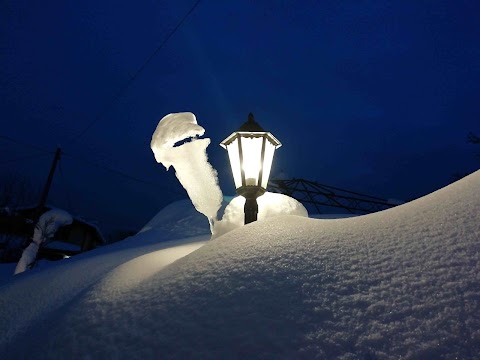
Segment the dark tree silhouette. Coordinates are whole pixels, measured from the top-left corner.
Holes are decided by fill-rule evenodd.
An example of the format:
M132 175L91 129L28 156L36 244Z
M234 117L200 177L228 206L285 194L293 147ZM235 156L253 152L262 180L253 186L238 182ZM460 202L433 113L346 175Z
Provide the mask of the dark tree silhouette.
M5 208L13 209L22 206L35 204L38 200L39 194L39 189L37 189L33 186L31 181L27 178L14 174L0 179L0 209Z
M28 178L15 174L11 174L0 178L0 217L7 217L14 213L16 208L27 206L31 206L37 203L39 198L40 190L36 188ZM6 262L17 261L21 253L21 249L26 240L26 237L12 233L6 229L9 228L3 220L0 223L0 262Z
M468 135L468 142L475 144L480 144L480 137L479 137L472 132L471 131Z
M479 137L475 134L473 132L469 132L467 136L467 142L473 144L477 145L480 144L480 137ZM451 178L451 182L454 182L470 174L471 173L465 173L457 172L453 174ZM476 157L480 159L480 152L475 153Z
M472 132L471 131L468 135L468 142L472 144L479 145L480 143L480 137L479 137L475 134ZM476 155L476 157L480 159L480 152L477 152Z

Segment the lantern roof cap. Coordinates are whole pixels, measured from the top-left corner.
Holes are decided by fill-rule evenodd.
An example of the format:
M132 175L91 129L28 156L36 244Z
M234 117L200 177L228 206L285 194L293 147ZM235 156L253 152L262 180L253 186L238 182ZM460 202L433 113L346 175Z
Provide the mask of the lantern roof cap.
M283 145L270 133L266 131L256 122L252 113L249 113L248 119L245 123L241 125L239 129L234 132L221 142L220 145L224 148L235 140L239 137L264 137L269 140L269 142L275 146L275 149Z
M242 132L265 132L265 131L255 120L253 113L250 112L248 116L248 120L243 124L240 127L237 131Z

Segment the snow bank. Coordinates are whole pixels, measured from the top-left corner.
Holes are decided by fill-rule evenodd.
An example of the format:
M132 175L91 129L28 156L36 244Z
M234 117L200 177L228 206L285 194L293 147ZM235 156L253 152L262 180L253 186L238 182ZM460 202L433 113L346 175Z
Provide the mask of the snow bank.
M480 352L480 222L480 171L421 199L378 213L345 219L322 220L291 216L274 217L244 226L211 241L196 251L159 271L146 269L137 280L127 268L140 266L141 258L124 268L103 269L91 276L80 268L68 267L51 272L48 277L27 278L0 289L0 329L1 353L7 358L27 358L33 353L37 359L68 358L155 358L184 359L188 358L231 359L250 358L261 359L363 359L367 358L398 359L476 358ZM51 297L59 294L50 287L53 280L59 289L70 284L64 276L66 269L74 279L82 275L89 279L90 286L75 287L76 297L56 301L56 308L41 312L35 305L41 303L52 305ZM18 316L28 328L18 333ZM17 302L25 302L28 298L32 307L18 307ZM146 262L150 268L156 262L147 255ZM25 319L24 309L30 313L30 319Z
M358 214L347 213L341 214L342 213L338 214L309 214L310 219L311 218L322 219L336 219L349 218L353 217L362 216Z
M166 115L161 119L152 137L151 148L157 161L163 164L168 171L170 165L175 168L176 176L187 192L196 209L207 217L211 223L216 218L217 212L221 205L223 197L218 184L217 171L208 163L206 149L210 142L210 138L197 139L197 137L203 135L205 131L202 127L198 125L194 114L189 112ZM185 141L183 144L175 146L178 142Z
M159 237L163 241L167 240L187 238L202 235L211 235L209 224L207 219L193 207L190 200L185 199L169 204L150 220L138 233L153 232L149 237L158 241Z
M163 241L159 234L153 231L143 233L131 238L78 255L62 261L43 263L41 271L37 269L6 279L0 287L0 350L1 358L10 358L5 352L17 351L16 345L11 346L10 341L24 333L33 323L42 326L50 321L55 321L57 315L66 304L72 304L81 294L97 284L107 282L111 285L109 292L121 292L146 278L181 257L203 246L210 237L211 234L172 241ZM29 353L25 357L31 359L36 357ZM29 341L21 346L28 345Z

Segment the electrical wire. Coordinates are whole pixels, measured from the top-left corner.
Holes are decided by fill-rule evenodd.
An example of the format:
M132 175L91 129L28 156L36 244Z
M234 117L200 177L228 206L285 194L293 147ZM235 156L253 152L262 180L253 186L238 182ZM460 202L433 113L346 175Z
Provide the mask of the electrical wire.
M0 166L1 165L9 163L17 162L25 160L29 160L32 159L46 156L48 154L34 154L36 155L32 155L16 158L0 162ZM49 153L48 155L50 155Z
M102 169L115 174L123 177L127 179L155 187L156 189L161 188L166 191L179 195L183 195L181 192L174 189L170 189L164 186L145 180L139 178L123 172L119 170L87 160L83 158L66 153L63 152L62 155L67 156L75 160L77 160L94 167Z
M193 12L199 4L201 0L197 0L184 16L180 20L176 26L168 33L166 37L154 51L154 52L150 54L144 62L137 70L134 74L127 82L115 95L111 101L104 107L102 111L98 113L96 117L75 137L69 142L70 146L76 142L85 135L88 130L103 117L114 103L125 94L126 91L141 73L159 52L173 35L177 32L179 28L183 25L186 20Z
M181 191L163 186L153 182L142 179L113 168L108 166L103 165L72 154L66 153L62 151L62 157L66 156L84 163L97 168L102 169L109 172L128 179L134 181L155 187L157 189L161 188L165 191L181 196L185 195ZM11 159L0 163L0 165L6 163L17 161L24 160L31 158L54 154L54 152L43 149L35 145L30 144L16 140L7 136L0 135L0 138L2 138L23 146L33 148L43 152L45 154L35 155L15 159Z
M53 152L44 148L34 145L24 142L17 140L8 136L2 135L0 135L0 139L2 139L15 143L15 144L31 148L36 150L39 151L50 154L53 154Z

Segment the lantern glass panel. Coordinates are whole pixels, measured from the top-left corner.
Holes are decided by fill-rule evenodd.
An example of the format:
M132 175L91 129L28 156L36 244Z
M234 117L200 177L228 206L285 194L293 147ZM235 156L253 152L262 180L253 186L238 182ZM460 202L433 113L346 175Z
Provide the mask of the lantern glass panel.
M261 168L261 161L262 149L263 137L247 137L241 136L241 142L243 157L243 170L245 174L245 186L258 186L259 175Z
M237 138L230 143L231 144L226 145L226 149L227 149L231 166L235 184L235 187L238 188L242 186L241 170L240 161L239 147L238 145L239 139L237 136Z
M264 162L263 166L262 183L260 184L262 188L266 189L267 187L273 160L274 154L276 147L276 146L267 139L266 141L265 148Z

